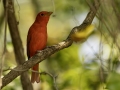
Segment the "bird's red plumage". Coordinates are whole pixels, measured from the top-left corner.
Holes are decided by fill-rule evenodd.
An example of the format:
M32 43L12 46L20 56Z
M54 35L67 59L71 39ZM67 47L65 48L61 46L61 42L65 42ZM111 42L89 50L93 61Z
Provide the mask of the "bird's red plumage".
M47 39L47 24L49 20L49 18L52 13L52 12L51 12L44 11L40 12L37 16L35 21L30 28L28 32L27 39L27 53L28 59L34 55L35 55L38 50L42 50L46 47ZM38 84L40 81L39 73L33 72L32 71L31 82L34 83L36 81ZM39 64L37 64L33 66L32 70L37 71L39 71Z

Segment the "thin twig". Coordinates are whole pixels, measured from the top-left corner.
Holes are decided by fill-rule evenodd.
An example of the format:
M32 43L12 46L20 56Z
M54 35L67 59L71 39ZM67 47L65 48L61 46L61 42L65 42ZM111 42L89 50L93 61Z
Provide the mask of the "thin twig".
M3 72L7 72L6 71L12 70L9 66L7 69L3 69L2 73Z
M5 24L4 37L4 44L3 48L4 46L3 51L1 58L0 67L0 88L1 90L2 82L2 78L1 78L4 64L4 60L6 51L6 38L7 28L7 24L8 10L8 3L6 1L5 10Z
M40 72L40 75L46 75L50 76L53 80L55 90L58 90L57 83L56 85L56 80L57 76L55 76L47 72Z
M45 72L39 72L34 70L30 70L30 71L38 73L41 75L46 75L50 76L53 80L53 82L55 90L59 90L58 89L57 85L56 80L58 76L58 75L55 76L49 73L44 71ZM9 67L9 68L3 70L3 72L11 70L16 71L27 71L25 70L19 70L13 69Z
M41 75L46 75L50 76L53 80L53 82L55 90L59 90L58 89L57 85L56 80L58 76L58 75L55 76L50 73L43 71L45 72L40 72L33 70L30 71L38 73Z

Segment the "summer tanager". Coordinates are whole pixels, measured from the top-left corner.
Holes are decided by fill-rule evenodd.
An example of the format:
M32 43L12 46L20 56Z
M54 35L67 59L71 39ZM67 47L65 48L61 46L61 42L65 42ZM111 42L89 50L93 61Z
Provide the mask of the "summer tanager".
M49 20L49 18L52 13L52 12L43 11L39 13L38 14L35 21L30 28L28 32L27 39L27 53L28 59L34 55L35 55L38 50L42 50L46 47L47 39L47 24ZM40 82L40 78L39 73L36 73L39 71L39 63L35 65L32 67L32 69L33 71L37 71L37 72L32 72L31 78L31 82L34 83L36 81L38 83Z

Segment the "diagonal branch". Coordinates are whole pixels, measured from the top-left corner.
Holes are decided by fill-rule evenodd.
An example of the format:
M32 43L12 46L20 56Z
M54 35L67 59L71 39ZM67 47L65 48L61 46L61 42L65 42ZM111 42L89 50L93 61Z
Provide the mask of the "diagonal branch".
M70 38L71 35L73 31L77 29L73 28L67 39L55 45L48 47L43 50L39 51L37 54L32 57L27 61L25 62L21 65L19 65L17 66L6 75L2 78L2 82L3 82L2 88L8 84L12 81L18 76L22 74L23 72L27 71L34 65L41 62L47 58L51 55L59 51L60 50L61 50L68 47L72 45L73 42ZM83 22L79 27L78 25L78 28L82 28L83 26L85 27L86 25L86 27L90 24L92 23L93 19L94 18L99 7L99 0L95 0L93 6L94 9L90 9L90 11L87 16Z

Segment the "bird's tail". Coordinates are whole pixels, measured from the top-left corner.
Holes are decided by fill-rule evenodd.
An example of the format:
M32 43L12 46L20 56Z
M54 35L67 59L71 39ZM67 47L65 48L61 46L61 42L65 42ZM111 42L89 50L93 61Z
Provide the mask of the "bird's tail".
M36 72L32 72L31 78L31 82L34 83L36 81L38 84L40 81L39 68L39 64L37 64L33 66L32 69L34 71L38 71Z

